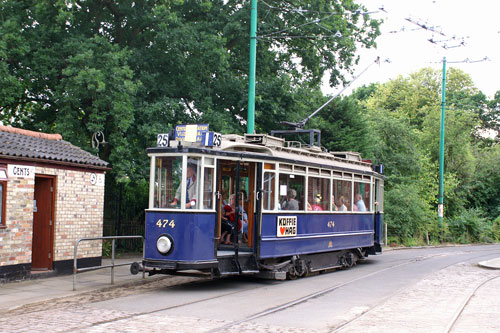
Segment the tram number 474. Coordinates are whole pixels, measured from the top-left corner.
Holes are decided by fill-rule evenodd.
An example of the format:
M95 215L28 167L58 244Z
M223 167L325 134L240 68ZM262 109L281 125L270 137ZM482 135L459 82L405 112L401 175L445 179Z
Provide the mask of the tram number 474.
M163 219L159 219L156 224L159 228L166 228L167 226L173 229L174 227L175 229L175 224L174 220Z

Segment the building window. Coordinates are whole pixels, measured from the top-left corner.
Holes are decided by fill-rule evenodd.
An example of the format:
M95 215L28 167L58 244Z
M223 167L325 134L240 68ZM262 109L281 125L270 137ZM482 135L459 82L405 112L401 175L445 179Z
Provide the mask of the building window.
M7 186L7 182L5 181L0 181L0 228L5 227L6 227L6 200L7 192L6 188Z

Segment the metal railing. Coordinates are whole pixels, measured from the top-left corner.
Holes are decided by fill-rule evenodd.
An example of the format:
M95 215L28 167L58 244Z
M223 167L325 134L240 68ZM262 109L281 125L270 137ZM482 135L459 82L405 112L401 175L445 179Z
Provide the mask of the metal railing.
M85 238L79 239L76 243L74 247L74 254L73 277L73 291L77 290L76 289L76 276L78 272L88 271L101 269L106 268L111 268L111 284L114 285L114 267L121 266L130 265L135 262L129 262L125 263L115 264L115 239L136 239L140 238L143 242L143 253L142 257L144 258L144 249L145 245L143 236L105 236L103 237L99 237ZM105 240L110 238L112 241L111 265L105 265L80 268L77 267L77 256L78 246L80 242L85 241ZM144 269L142 273L142 278L145 279L145 274Z

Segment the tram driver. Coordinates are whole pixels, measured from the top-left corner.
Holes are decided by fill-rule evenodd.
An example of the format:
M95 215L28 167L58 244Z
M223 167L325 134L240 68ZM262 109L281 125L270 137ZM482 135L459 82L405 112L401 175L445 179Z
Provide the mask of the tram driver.
M193 164L188 164L186 172L187 175L186 180L186 199L185 208L192 208L196 206L196 188L197 190L196 181L196 174L195 170L196 166ZM176 192L175 197L173 201L170 205L175 207L181 198L181 184L178 188Z

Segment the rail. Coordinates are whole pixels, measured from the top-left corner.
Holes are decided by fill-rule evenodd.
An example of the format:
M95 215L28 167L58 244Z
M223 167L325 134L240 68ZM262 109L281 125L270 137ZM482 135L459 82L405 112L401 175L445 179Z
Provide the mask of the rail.
M81 238L76 243L74 247L74 254L73 277L73 291L76 291L76 276L78 272L88 271L101 269L106 268L111 268L111 284L114 285L114 267L121 266L130 265L135 262L129 262L125 263L115 264L115 239L136 239L140 238L143 242L143 259L144 257L144 236L105 236L103 237ZM112 242L111 264L109 265L94 266L90 267L80 268L77 267L77 253L80 242L85 241L106 240L111 238ZM142 274L142 278L145 279L145 273L143 270Z

